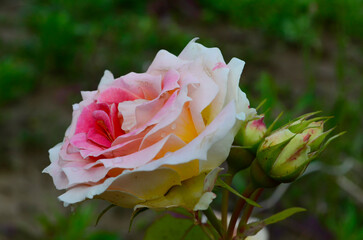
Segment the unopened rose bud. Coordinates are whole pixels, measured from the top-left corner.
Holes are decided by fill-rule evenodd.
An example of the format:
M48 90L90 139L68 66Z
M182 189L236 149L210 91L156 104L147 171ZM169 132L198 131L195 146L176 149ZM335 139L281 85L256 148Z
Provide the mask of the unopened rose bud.
M263 122L264 118L264 116L259 116L258 119L255 119L247 122L243 124L238 133L235 139L236 144L240 146L250 147L252 150L256 151L258 146L263 139L267 130L265 123Z
M258 167L251 168L252 179L256 179L261 178L260 174L266 174L266 179L270 179L268 183L264 184L259 181L257 185L271 185L270 180L278 182L292 182L303 173L308 165L326 146L335 136L331 138L322 146L321 146L324 140L331 130L324 132L323 129L324 121L319 121L327 118L316 118L309 120L302 118L277 130L270 135L262 142L257 151L257 161Z
M323 130L324 122L322 121L318 121L320 122L313 122L307 126L310 127L304 131L303 134L305 134L306 139L308 136L309 138L309 145L311 149L311 151L313 151L317 150L325 138L327 134L324 134Z

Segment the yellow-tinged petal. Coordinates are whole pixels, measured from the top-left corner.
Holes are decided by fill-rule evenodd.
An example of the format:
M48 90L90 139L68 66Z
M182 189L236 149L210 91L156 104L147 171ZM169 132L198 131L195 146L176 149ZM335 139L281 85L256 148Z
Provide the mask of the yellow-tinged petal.
M183 181L187 179L198 175L199 173L199 160L194 160L183 164L175 165L164 165L164 167L167 167L172 169L176 171L179 175L181 179L181 181Z
M126 177L121 177L115 180L108 188L106 192L112 192L112 194L116 193L118 191L127 193L134 196L143 201L155 199L160 197L164 195L172 186L179 185L181 181L179 175L175 170L168 168L163 167L152 171L143 171L131 173ZM111 194L107 194L106 196L102 196L103 199L110 200L105 198ZM120 203L113 203L117 205L121 205L122 200Z
M191 178L182 182L180 186L175 186L170 189L166 195L160 198L153 200L144 202L136 206L135 208L145 207L152 208L162 208L179 207L183 207L189 210L197 211L198 210L203 210L207 209L212 200L216 197L214 193L208 190L214 187L208 185L214 185L215 178L218 176L218 172L222 169L217 168L209 173L208 172L204 172L197 176ZM206 183L209 187L204 187Z
M176 122L174 122L171 126L171 131L176 135L181 138L184 142L188 143L198 136L198 134L194 125L194 124L191 113L187 106L185 105L182 112Z
M172 187L168 193L164 196L157 199L144 202L134 208L146 207L151 208L167 208L180 206L193 211L195 205L198 203L200 198L202 197L203 193L204 180L207 173L203 173L188 180L183 181L181 185Z

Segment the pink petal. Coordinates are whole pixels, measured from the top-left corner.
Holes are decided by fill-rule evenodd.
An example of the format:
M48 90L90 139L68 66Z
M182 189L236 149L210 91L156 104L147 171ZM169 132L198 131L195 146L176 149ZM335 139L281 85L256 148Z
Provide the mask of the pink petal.
M202 112L206 107L210 105L217 95L219 91L219 87L214 81L207 73L204 69L203 63L200 61L195 61L193 65L188 66L188 70L183 79L190 81L194 81L199 83L199 87L195 88L189 95L193 100L191 104L197 111Z
M94 151L99 151L104 149L100 147L93 143L89 141L88 141L86 133L80 133L75 135L70 139L70 144L71 144L79 149L83 150L84 149Z
M138 99L141 97L128 90L123 88L115 87L111 87L113 88L109 88L101 92L97 99L98 102L101 103L108 103L106 104L119 103L124 101L128 101Z
M126 85L128 89L136 89L133 91L141 91L143 94L143 98L146 99L150 100L155 98L160 94L161 90L161 85L162 78L161 80L161 75L153 75L146 73L136 73L132 72L120 78L122 79L124 85Z
M207 126L205 130L192 141L182 148L165 156L162 158L149 163L138 168L139 171L152 171L162 166L184 164L192 161L198 158L199 162L199 170L213 169L219 166L227 157L235 135L236 118L235 105L233 101L226 106L220 114L216 117L212 123Z
M165 74L165 75L163 79L163 92L175 89L179 87L178 81L180 77L180 75L176 70L172 69Z
M93 116L93 112L98 109L97 104L93 102L94 103L92 103L84 108L83 109L79 117L78 118L76 126L75 134L88 132L89 129L94 127L95 123L95 120Z
M160 50L155 57L153 61L147 71L147 73L156 74L162 74L166 72L170 69L178 69L187 62L182 60L181 59L165 50Z
M63 167L63 171L65 175L66 175L69 182L69 185L73 185L82 183L86 183L93 182L93 183L97 182L101 179L104 178L107 173L107 170L103 167L105 166L99 165L101 166L94 167L85 171L83 168L79 167Z
M100 157L101 155L108 158L112 158L116 156L123 156L123 155L132 153L138 150L139 146L141 142L142 138L133 138L135 139L130 139L127 141L125 141L116 145L114 145L106 149L99 151L88 151L88 153L84 155L85 158L90 157Z
M59 153L60 158L64 161L77 161L81 160L82 161L83 159L79 152L79 149L76 147L70 144L70 141L68 137L65 137L62 147Z
M55 146L49 150L49 157L51 161L51 163L48 167L43 170L43 173L47 173L52 177L54 184L55 185L57 189L63 189L67 188L68 184L68 181L62 170L62 169L59 164L59 155L62 145L62 143L60 143Z
M136 119L135 112L137 107L149 101L145 100L146 99L136 99L138 100L130 101L126 101L118 104L118 111L120 115L121 115L123 119L122 126L122 130L129 132L130 131L136 126Z
M166 101L172 101L176 97L176 93L173 94L173 95L169 97L169 94L165 94L159 98L153 100L149 102L143 104L136 107L135 111L136 123L136 127L139 128L143 126L149 126L154 123L149 123L152 118L161 111L162 107L163 109L166 103Z
M161 140L146 148L136 152L121 157L117 157L112 159L101 159L96 162L102 162L106 168L112 167L113 168L118 168L131 169L136 168L142 166L151 161L157 156L162 149L179 149L180 147L184 145L184 142L174 135L169 135ZM164 146L168 146L166 147L164 148Z
M213 71L220 68L225 68L228 66L223 62L219 62L217 63L216 63L215 67L212 69Z
M162 140L147 148L143 150L134 152L124 156L119 156L115 158L109 159L111 158L97 160L97 161L92 163L84 162L71 162L62 168L69 182L69 185L79 184L92 182L96 183L103 179L111 169L131 169L145 164L151 161L155 158L164 156L167 152L179 149L185 145L185 143L175 136L171 135Z
M104 147L109 148L111 146L111 142L110 141L105 135L101 133L97 130L93 128L92 130L91 128L87 134L87 139L92 141L97 144Z
M176 120L180 115L182 113L183 107L185 103L190 101L191 100L188 96L187 94L188 90L188 85L184 85L181 89L176 91L172 94L164 105L157 114L153 117L146 123L150 126L155 124L156 126L152 128L150 132L144 137L144 141L147 141L148 136L149 136L155 133L176 121ZM143 144L142 142L141 146L141 148Z
M118 109L116 105L117 104L112 104L110 108L110 115L112 127L113 131L111 132L113 135L114 139L115 139L119 136L123 134L124 134L124 132L121 127L122 119L120 121L120 118L118 116Z
M99 110L95 110L92 114L96 122L96 125L99 121L107 128L103 130L105 130L109 132L109 133L113 133L113 126L111 125L111 121L109 116L105 111Z

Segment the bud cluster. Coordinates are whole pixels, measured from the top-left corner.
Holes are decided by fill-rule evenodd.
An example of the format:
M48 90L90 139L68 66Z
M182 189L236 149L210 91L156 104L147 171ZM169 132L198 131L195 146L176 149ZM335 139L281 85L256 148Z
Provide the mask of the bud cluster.
M323 142L333 129L324 132L324 123L331 117L317 117L308 119L317 113L309 113L298 118L271 133L267 130L262 117L248 122L243 125L238 134L235 141L238 144L246 147L254 153L255 160L251 161L251 177L255 185L259 187L272 187L282 183L292 182L304 172L309 163L319 155L325 148L329 142L341 134L336 135Z

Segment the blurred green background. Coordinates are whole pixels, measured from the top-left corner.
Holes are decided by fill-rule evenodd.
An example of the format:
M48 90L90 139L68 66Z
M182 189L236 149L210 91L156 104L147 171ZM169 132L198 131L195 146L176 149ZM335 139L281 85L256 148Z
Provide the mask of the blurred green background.
M49 163L47 150L60 141L71 119L71 104L81 101L80 90L92 90L96 88L104 70L109 69L118 77L131 71L140 72L145 70L159 49L165 49L177 55L193 37L200 37L199 42L210 47L215 46L220 48L228 62L231 57L237 57L247 61L241 81L241 87L247 94L253 106L257 106L264 98L268 99L263 110L270 109L265 122L270 123L279 112L284 111L283 122L308 111L322 110L324 115L336 116L327 125L332 126L337 125L337 132L347 130L347 134L335 141L316 163L311 164L306 175L288 187L284 186L277 191L265 191L261 199L267 210L256 212L256 217L264 217L288 207L297 206L307 208L308 212L300 214L268 228L274 239L340 239L363 240L363 127L362 120L363 98L363 0L173 0L139 1L93 0L0 0L0 239L140 239L156 214L151 212L141 214L136 220L131 233L127 235L130 210L115 208L105 215L98 226L94 227L97 214L108 204L97 200L87 203L72 213L58 202L56 198L61 193L56 191L49 176L40 173ZM234 181L235 187L241 191L245 185L245 173L241 173ZM220 204L218 198L213 204Z

